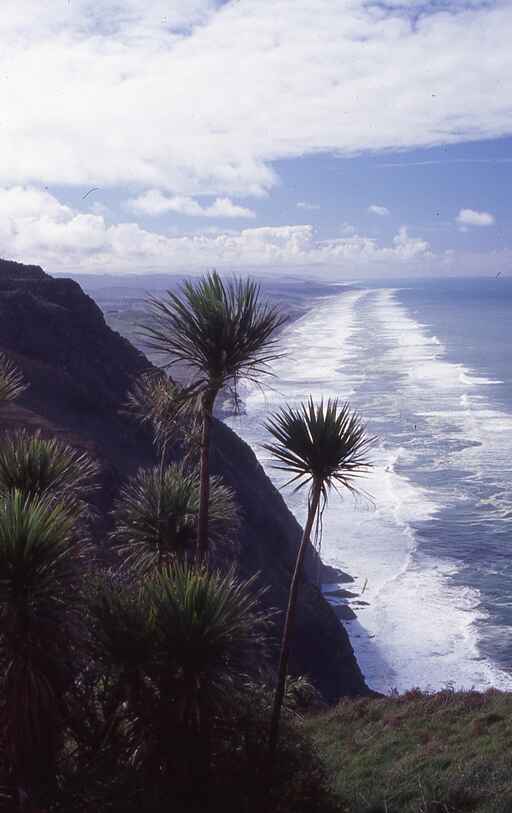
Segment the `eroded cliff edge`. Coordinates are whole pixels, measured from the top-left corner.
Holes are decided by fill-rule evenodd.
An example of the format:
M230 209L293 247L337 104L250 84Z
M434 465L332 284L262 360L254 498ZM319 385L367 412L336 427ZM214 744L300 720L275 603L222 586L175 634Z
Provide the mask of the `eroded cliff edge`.
M52 277L38 267L0 260L0 350L8 353L21 368L31 386L18 404L2 407L1 422L6 429L16 426L38 427L90 452L100 461L102 473L102 486L96 501L105 523L112 502L123 479L154 459L149 439L120 411L132 381L150 366L148 360L125 339L108 327L99 306L73 280ZM246 444L224 424L216 423L213 435L212 467L235 490L243 515L238 566L245 576L260 571L260 581L270 587L266 600L283 614L286 604L291 568L300 538L300 527ZM368 690L354 655L347 633L313 582L308 580L303 585L293 644L292 671L309 676L330 703L343 696L366 694Z

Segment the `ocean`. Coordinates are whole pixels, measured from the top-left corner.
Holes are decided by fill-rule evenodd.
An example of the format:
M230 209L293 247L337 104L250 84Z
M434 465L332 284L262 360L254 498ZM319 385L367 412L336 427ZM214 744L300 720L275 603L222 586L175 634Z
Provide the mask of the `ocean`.
M284 356L273 364L273 377L264 390L252 387L242 393L247 413L226 421L250 444L277 487L282 488L286 476L274 469L263 447L265 418L282 403L296 404L310 394L315 398L334 396L352 403L378 439L373 452L373 470L361 484L372 497L372 502L332 494L324 516L321 550L324 561L352 574L355 583L342 586L359 595L348 601L358 617L345 623L368 685L383 692L411 689L512 687L512 373L509 356L512 345L512 280L508 278L409 280L330 287L329 295L315 297L308 312L285 328L280 341ZM299 521L305 520L306 496L287 488L282 493Z

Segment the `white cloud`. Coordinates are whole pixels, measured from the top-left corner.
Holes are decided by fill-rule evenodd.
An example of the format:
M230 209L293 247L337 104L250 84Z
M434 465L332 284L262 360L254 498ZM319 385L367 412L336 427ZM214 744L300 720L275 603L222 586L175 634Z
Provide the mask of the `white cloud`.
M320 205L315 203L312 203L304 201L300 201L296 204L297 208L298 208L311 211L320 209Z
M414 238L409 236L407 227L401 226L398 233L393 239L396 254L403 260L409 260L430 254L430 247L428 242L421 238Z
M217 198L210 206L203 206L191 197L179 196L170 197L163 194L158 190L153 189L140 196L127 202L127 206L133 211L152 216L160 215L167 212L174 212L184 215L195 217L247 218L254 218L256 214L252 210L236 205L228 198Z
M471 226L492 226L495 222L495 218L493 214L486 212L480 212L470 209L461 209L458 214L456 220L463 230L467 230L466 227Z
M379 205L373 204L368 207L368 212L380 216L386 216L390 215L390 210L386 207Z
M277 181L272 161L326 150L344 155L367 150L414 147L502 136L511 133L510 100L512 93L512 4L506 0L490 3L465 0L429 4L404 0L384 4L357 0L280 0L277 15L275 0L243 0L227 3L205 0L107 0L99 6L90 0L44 3L39 0L2 0L0 74L2 105L0 113L0 183L81 184L104 186L128 185L133 189L158 188L178 197L264 195Z
M403 226L390 246L381 246L373 239L346 229L342 237L319 241L311 225L270 226L223 232L211 231L181 235L168 235L141 228L137 223L129 222L109 225L101 214L85 214L62 204L53 196L33 188L16 187L12 189L0 189L0 255L47 266L49 271L150 270L155 269L178 270L203 269L214 265L220 267L254 268L304 266L320 266L343 270L395 270L405 265L409 269L433 256L428 243L422 239L410 237Z

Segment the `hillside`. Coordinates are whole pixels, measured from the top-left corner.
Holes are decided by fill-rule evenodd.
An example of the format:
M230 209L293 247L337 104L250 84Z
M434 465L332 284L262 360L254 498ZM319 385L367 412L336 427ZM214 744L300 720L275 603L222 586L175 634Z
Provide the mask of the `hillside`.
M0 260L0 350L7 352L22 369L31 386L18 404L2 407L1 422L6 429L18 426L38 427L90 452L101 463L102 487L96 501L100 515L98 537L108 521L108 511L123 479L154 459L149 438L120 411L132 381L150 366L148 360L125 339L108 327L97 304L73 280L52 278L40 268ZM258 463L251 449L223 424L216 423L213 435L213 471L221 474L235 492L243 513L243 520L240 536L240 570L247 575L260 571L261 584L269 584L268 603L282 611L285 607L291 567L300 537L300 528ZM308 674L327 700L332 702L343 696L364 694L368 691L356 661L346 632L314 584L307 582L303 588L294 643L292 667L295 672Z
M430 695L414 690L401 696L344 701L331 711L308 719L303 727L312 738L337 800L336 808L348 813L503 813L512 811L512 786L510 780L510 746L512 735L512 695L494 690L485 693L445 691Z

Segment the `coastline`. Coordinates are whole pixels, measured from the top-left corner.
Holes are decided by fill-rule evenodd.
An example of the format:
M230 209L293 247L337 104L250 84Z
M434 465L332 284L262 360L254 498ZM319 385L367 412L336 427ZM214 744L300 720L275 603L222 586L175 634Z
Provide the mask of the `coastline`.
M270 468L271 462L262 447L263 436L260 428L269 410L284 402L297 405L306 392L314 397L342 395L364 412L365 418L383 441L375 447L374 466L364 487L374 497L376 510L361 511L347 499L342 509L333 495L324 517L324 537L321 554L326 562L351 573L355 582L348 586L338 578L321 576L324 594L338 614L343 614L355 653L368 684L379 691L406 690L416 685L431 690L448 685L468 687L510 686L510 672L505 674L491 655L477 650L483 615L478 593L453 576L461 571L451 557L452 548L440 538L438 520L444 494L440 486L445 436L453 453L453 473L446 471L448 487L461 490L458 452L467 447L470 454L479 454L480 445L461 443L459 426L451 426L460 409L464 419L468 404L459 404L460 392L475 386L476 378L458 378L459 367L444 360L441 345L432 338L427 324L417 322L390 289L363 289L348 285L342 295L312 301L303 319L294 319L283 339L288 358L273 367L279 383L269 395L253 390L246 393L248 419L229 420L229 425L256 450L261 463L279 489L285 484L285 477ZM305 496L287 489L286 500L300 524L306 513ZM466 516L460 508L448 532L456 533ZM430 480L423 479L432 455L439 462ZM449 420L436 411L445 397L450 406ZM432 400L432 416L421 416L425 396ZM424 376L432 378L431 392L424 393ZM436 421L442 420L442 433L438 434ZM347 588L354 596L337 592ZM405 470L404 461L414 465ZM342 293L338 287L328 292Z

